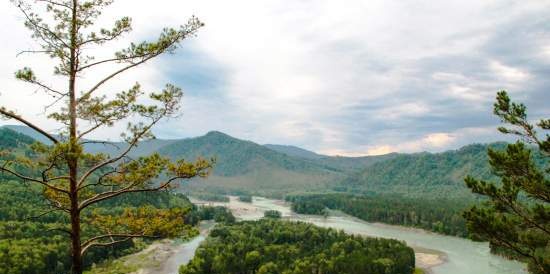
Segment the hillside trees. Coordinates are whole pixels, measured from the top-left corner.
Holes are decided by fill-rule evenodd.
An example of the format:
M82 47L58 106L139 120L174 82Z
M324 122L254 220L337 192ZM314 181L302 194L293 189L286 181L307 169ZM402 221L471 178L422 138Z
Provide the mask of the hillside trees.
M513 144L509 144L506 149L501 151L489 149L488 154L490 164L495 175L500 178L499 182L494 182L476 179L470 176L465 179L467 186L475 193L485 196L489 200L482 206L475 206L464 213L469 231L477 237L489 241L492 249L527 261L530 272L535 273L550 273L550 160L550 137L547 133L550 128L550 119L544 119L539 121L535 127L528 119L525 105L512 102L505 91L501 91L497 95L494 112L505 123L512 127L500 127L499 131L506 134L515 134L523 139ZM546 133L541 136L538 130ZM535 158L543 159L535 162ZM538 148L538 151L531 148Z
M142 141L153 138L151 128L164 118L171 117L178 112L182 92L180 88L168 83L161 92L153 92L144 100L145 93L137 82L127 90L112 94L106 88L106 84L127 71L143 64L163 54L174 52L183 40L193 36L203 25L195 16L179 28L164 28L156 41L133 43L109 57L93 56L93 48L104 47L109 42L119 39L132 30L131 18L122 16L111 28L98 28L95 24L102 11L111 4L112 0L92 0L88 1L70 0L36 1L12 0L25 18L25 24L41 48L21 53L45 54L54 61L54 76L64 79L66 86L51 86L27 66L15 73L16 78L36 87L54 99L46 108L48 118L58 123L61 129L58 135L51 134L37 124L6 106L0 106L0 117L17 121L32 128L51 141L51 146L35 143L30 146L31 153L3 158L0 169L4 173L23 181L41 186L43 195L49 206L41 215L60 212L67 216L68 222L56 229L65 233L70 238L72 273L83 273L83 255L93 247L108 246L138 237L176 236L187 229L180 211L147 207L122 210L118 215L96 208L99 203L130 193L154 192L173 188L179 180L208 175L212 162L200 159L193 163L182 160L173 162L157 154L132 159L127 154ZM83 151L83 145L92 141L86 139L91 133L130 119L127 130L121 134L128 146L118 155L90 154ZM101 72L114 67L113 71L89 86L83 79L95 70ZM2 155L8 155L9 151L3 150ZM44 11L43 15L35 11Z

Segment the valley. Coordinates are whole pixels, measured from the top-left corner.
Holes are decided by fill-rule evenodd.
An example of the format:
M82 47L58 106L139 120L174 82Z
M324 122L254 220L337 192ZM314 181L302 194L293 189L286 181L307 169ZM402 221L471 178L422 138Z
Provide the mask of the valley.
M527 273L523 264L505 259L491 254L486 243L478 243L465 239L448 236L444 236L422 230L382 224L365 222L351 216L336 212L325 218L320 216L296 214L290 208L290 204L283 201L258 197L254 197L253 202L249 203L240 202L236 196L230 196L230 202L213 202L191 199L192 202L199 205L224 206L229 208L239 220L256 220L262 218L265 211L270 210L276 210L282 212L283 220L311 223L321 227L336 228L352 234L393 239L404 241L415 250L416 266L431 274L461 274L465 273L504 274L516 274ZM167 258L160 264L169 266L162 268L156 268L154 274L177 274L173 265L184 264L190 259L190 255L197 248L199 243L204 240L205 236L201 235L187 243L182 244L173 255ZM144 274L150 272L138 272Z
M484 178L491 178L486 155L487 147L504 147L501 143L486 145L475 144L457 150L439 153L393 154L378 156L353 157L325 156L294 147L270 145L262 146L249 141L244 141L219 132L210 132L204 136L178 140L154 140L139 145L147 148L132 157L153 152L175 159L179 157L193 160L200 157L216 158L216 164L211 175L205 179L194 179L175 190L191 197L195 195L221 201L208 201L191 198L190 202L200 206L223 206L229 208L237 220L260 220L268 209L279 211L285 220L310 223L320 227L339 229L351 234L401 240L414 249L417 267L434 274L482 273L487 274L527 273L523 264L492 255L487 243L478 243L462 238L441 235L416 228L422 228L450 235L466 236L465 227L460 214L465 207L477 202L475 196L470 194L460 178L468 174L475 174ZM153 244L144 250L107 264L109 269L119 266L129 271L133 269L141 274L154 273L175 274L179 266L192 259L194 252L207 237L210 226L201 229L201 234L185 243L166 241ZM23 127L1 127L0 131L6 147L24 152L25 146L33 142L32 133ZM94 153L113 153L113 147L123 147L123 144L104 144L86 148ZM240 201L236 196L230 196L229 202L222 202L225 195L255 195L252 203ZM285 198L306 213L326 216L298 214L292 211L291 204L281 198ZM366 203L370 208L378 211L369 212L362 208ZM102 273L102 268L94 268L93 273ZM126 203L132 204L132 200L122 200ZM359 219L363 215L372 217ZM13 179L8 176L4 180Z

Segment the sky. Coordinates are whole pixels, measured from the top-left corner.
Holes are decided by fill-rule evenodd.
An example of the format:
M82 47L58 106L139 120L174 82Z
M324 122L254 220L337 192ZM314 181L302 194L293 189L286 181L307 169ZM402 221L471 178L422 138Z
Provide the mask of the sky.
M109 26L116 17L129 16L133 18L134 32L119 41L89 51L100 56L107 56L132 41L153 40L163 27L183 25L193 14L206 24L196 36L185 41L177 51L134 70L106 86L105 94L126 89L138 81L146 90L157 91L169 82L180 86L185 92L180 116L163 122L153 129L158 138L179 138L199 136L215 129L238 138L263 143L294 145L324 154L353 156L382 154L392 152L444 151L472 143L483 143L506 139L495 130L501 121L491 113L496 91L506 89L514 100L526 103L531 120L550 117L550 0L497 1L487 0L436 1L332 0L271 0L255 1L167 0L145 1L116 0L97 21L99 26ZM0 103L53 132L60 126L46 119L44 108L51 100L32 87L14 80L14 70L29 65L52 85L64 85L64 80L52 77L51 59L34 55L17 55L18 51L38 48L23 25L23 17L8 0L0 2L0 61ZM81 77L82 87L92 84L114 68L107 66ZM103 130L92 136L99 139L117 140L123 125Z

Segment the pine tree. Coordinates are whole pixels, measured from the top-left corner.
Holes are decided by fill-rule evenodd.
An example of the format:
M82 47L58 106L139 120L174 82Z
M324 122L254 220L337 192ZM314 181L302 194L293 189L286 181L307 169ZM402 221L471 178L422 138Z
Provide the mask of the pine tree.
M108 246L138 237L167 237L179 235L186 230L181 210L151 208L127 209L119 215L105 214L97 209L97 203L130 193L151 192L172 189L180 180L208 175L212 162L200 159L195 162L178 161L174 162L157 154L132 159L128 155L141 141L153 138L151 128L162 119L177 114L182 93L181 88L168 84L161 92L151 92L146 100L141 99L145 94L137 82L128 90L112 94L105 88L106 84L127 71L143 64L163 54L174 52L184 39L194 36L202 24L195 16L179 28L165 28L155 41L134 43L104 59L93 55L91 49L105 47L107 43L119 39L132 30L131 18L121 17L111 28L97 28L95 23L103 10L111 4L113 0L39 0L33 1L11 0L24 16L26 26L40 46L39 50L25 51L20 53L45 54L55 61L54 76L64 79L66 86L50 86L30 68L26 67L16 72L16 78L38 88L55 99L47 108L48 117L58 123L62 129L58 134L53 135L28 119L4 106L0 106L0 117L15 120L32 128L50 140L52 145L36 143L31 146L32 155L19 155L13 160L7 160L0 164L0 171L25 181L43 186L43 196L52 208L43 214L55 211L65 212L68 220L66 226L57 229L67 234L71 241L72 273L79 274L83 271L83 257L90 248ZM118 155L92 154L85 152L83 148L86 143L95 142L86 139L91 133L127 120L138 121L129 123L126 131L122 135L127 144ZM93 70L102 71L114 66L115 70L87 88L81 80Z
M505 91L501 91L497 95L494 112L505 123L511 127L500 127L499 131L505 134L513 134L519 136L520 140L507 146L506 150L500 151L489 149L488 153L490 165L494 174L500 178L499 182L490 182L467 177L465 181L468 187L475 193L487 198L483 206L475 206L464 213L469 230L473 236L479 239L488 240L493 250L527 262L529 271L533 273L550 273L550 169L549 161L550 153L550 135L538 133L538 128L543 132L550 130L550 119L544 119L538 122L536 126L530 123L528 119L525 105L512 102Z

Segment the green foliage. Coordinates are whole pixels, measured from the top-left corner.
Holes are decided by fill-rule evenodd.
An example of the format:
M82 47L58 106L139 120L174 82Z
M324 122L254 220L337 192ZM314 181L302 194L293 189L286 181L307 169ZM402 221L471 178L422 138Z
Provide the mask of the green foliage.
M400 154L386 161L375 163L343 181L339 190L351 193L361 193L365 194L374 193L402 194L410 197L427 198L454 198L473 199L474 197L463 184L463 178L468 174L472 174L478 177L487 179L494 178L487 162L487 148L495 148L504 147L503 142L489 145L475 144L466 146L457 150L440 153L430 153Z
M44 215L44 202L37 193L40 193L40 187L15 181L0 181L0 273L34 273L38 274L49 273L68 273L71 265L69 258L70 247L65 233L58 230L66 227L65 223L66 217L59 213ZM174 194L167 192L156 192L154 193L138 193L120 197L103 204L98 208L104 210L106 214L115 214L129 208L138 208L146 204L151 205L157 208L188 209L192 206L186 197L180 194ZM132 241L117 244L108 249L92 249L87 254L84 261L86 266L111 258L118 257L135 252L141 247L135 245ZM186 218L194 212L179 216L177 218ZM85 234L91 232L89 227L84 227ZM187 229L188 233L193 233L193 229Z
M221 206L217 206L213 207L209 206L201 206L197 207L194 207L194 209L191 213L186 215L186 223L197 225L199 221L206 220L213 220L219 223L232 223L236 220L234 216L230 210L225 207Z
M13 149L22 148L35 142L35 140L28 136L17 132L3 126L0 130L0 150L9 149Z
M205 242L197 249L195 257L187 264L180 268L180 274L255 273L299 274L314 273L334 274L339 273L400 274L411 274L414 270L414 251L403 243L395 240L367 238L352 235L348 235L341 231L317 227L311 224L281 221L270 219L265 219L258 221L239 222L231 225L222 225L215 228Z
M281 212L276 210L268 210L264 212L264 217L267 218L276 219L280 219L282 216Z
M197 193L193 193L193 196L201 200L213 202L228 202L230 201L229 197L225 195L221 195L212 193L203 192L199 192Z
M326 185L344 176L342 172L336 171L329 167L305 159L295 158L249 141L240 140L219 132L210 132L204 136L180 140L160 148L158 152L163 155L173 158L181 157L190 160L203 156L207 158L215 158L216 162L214 166L212 175L206 180L190 184L188 189L194 192L213 192L224 194L275 196L285 194L290 190L317 189L326 188Z
M326 208L340 211L369 222L381 222L390 224L408 226L420 228L444 234L464 237L467 236L467 232L464 219L461 216L462 211L470 204L458 199L427 199L409 198L398 195L383 195L357 196L346 194L319 194L316 195L288 196L286 199L291 202L293 211L303 214L326 215Z
M481 179L476 179L472 176L468 176L465 180L467 186L474 192L487 198L487 202L482 206L474 206L463 214L467 221L468 228L476 238L489 241L493 251L527 261L530 273L550 273L550 134L539 138L536 127L528 121L525 105L512 102L505 91L497 93L497 101L494 106L494 112L501 120L512 128L500 127L500 131L506 134L514 134L535 145L540 150L536 150L520 141L508 145L505 150L496 150L492 149L488 150L489 163L494 174L499 178L498 182ZM550 119L539 121L538 126L543 132L550 130Z
M242 195L238 197L239 201L248 203L252 203L253 199L251 195Z
M40 195L48 205L48 211L63 214L66 218L60 221L70 240L71 270L72 274L82 274L84 265L83 258L86 253L98 247L106 247L123 243L137 237L172 237L185 234L189 227L183 222L184 208L159 208L145 206L114 211L100 206L102 202L129 194L169 190L176 187L182 180L208 176L212 162L200 158L191 163L179 158L171 160L156 153L132 158L129 153L139 142L155 138L151 130L160 120L178 115L183 90L169 83L160 91L149 92L146 99L139 83L135 83L126 91L114 93L105 90L105 84L125 72L163 54L174 52L183 40L194 35L204 24L193 16L178 28L164 28L156 40L131 43L126 47L113 53L111 57L97 56L94 51L108 43L118 39L132 30L131 18L121 17L109 27L99 27L97 19L113 0L78 1L73 0L40 1L10 0L24 17L24 24L37 42L37 49L25 53L44 54L50 58L54 74L63 79L64 84L59 86L46 84L29 66L15 72L15 78L28 84L52 97L52 102L46 103L46 117L59 125L59 135L53 135L5 106L0 106L0 118L17 121L30 127L48 139L48 144L36 143L28 146L30 152L23 154L0 148L0 171L25 182L41 186ZM127 121L127 129L120 134L127 146L115 156L100 153L94 154L85 151L85 144L95 142L85 139L88 134ZM80 82L92 68L105 72L105 64L116 64L116 68L84 89Z

